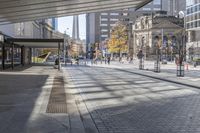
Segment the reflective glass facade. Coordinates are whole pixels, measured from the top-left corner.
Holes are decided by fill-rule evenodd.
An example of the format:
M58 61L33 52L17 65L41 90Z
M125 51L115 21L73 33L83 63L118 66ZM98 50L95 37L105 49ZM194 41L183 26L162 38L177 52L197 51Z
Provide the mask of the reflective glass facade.
M12 66L12 55L13 57L13 65L16 66L21 65L22 61L21 62L22 57L22 53L21 49L22 50L20 46L16 45L15 44L13 48L12 45L8 44L5 44L0 43L0 70L3 70L3 65L4 67L4 69L11 68ZM4 48L3 47L4 44Z

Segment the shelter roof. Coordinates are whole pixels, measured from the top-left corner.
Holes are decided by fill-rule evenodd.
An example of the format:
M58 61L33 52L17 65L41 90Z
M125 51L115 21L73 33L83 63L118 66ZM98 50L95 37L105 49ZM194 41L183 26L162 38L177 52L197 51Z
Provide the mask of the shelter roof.
M35 39L19 38L8 38L7 40L8 42L16 44L22 46L33 48L58 48L58 45L59 43L62 44L64 43L64 39Z
M133 8L137 9L143 6L152 1L153 0L0 0L1 4L0 5L0 24L4 24L20 22L37 20L41 19L45 19L49 18L58 17L68 16L82 14L94 12L98 12L112 10L124 9L129 8Z

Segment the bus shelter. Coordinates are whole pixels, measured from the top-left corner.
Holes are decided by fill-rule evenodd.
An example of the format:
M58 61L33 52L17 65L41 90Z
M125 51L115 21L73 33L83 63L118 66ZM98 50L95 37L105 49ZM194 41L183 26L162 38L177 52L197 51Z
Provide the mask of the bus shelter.
M61 47L64 43L64 39L36 39L18 38L8 38L2 43L1 44L1 65L3 70L10 67L11 67L13 70L16 65L20 65L31 64L32 62L32 52L34 48L57 48L58 50L58 58L60 61L60 56L62 47ZM59 68L60 70L60 66L59 64Z

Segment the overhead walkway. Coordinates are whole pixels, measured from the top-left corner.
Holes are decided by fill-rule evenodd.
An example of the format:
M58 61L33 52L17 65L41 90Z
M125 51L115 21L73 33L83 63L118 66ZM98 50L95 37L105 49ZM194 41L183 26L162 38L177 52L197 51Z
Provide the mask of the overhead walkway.
M1 0L0 9L0 24L4 24L20 22L37 20L39 19L43 19L55 17L60 17L74 15L93 12L98 12L102 11L113 10L129 8L133 8L137 9L143 6L152 1L153 0L31 0L33 1L27 0Z

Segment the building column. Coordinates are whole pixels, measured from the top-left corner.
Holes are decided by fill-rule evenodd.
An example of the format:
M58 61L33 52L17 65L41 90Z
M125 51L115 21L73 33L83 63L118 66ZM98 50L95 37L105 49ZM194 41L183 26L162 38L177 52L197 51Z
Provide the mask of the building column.
M2 43L2 70L6 69L5 68L5 45L6 44Z
M11 52L12 50L11 56L12 54L11 61L11 66L13 71L14 67L14 44L12 42L12 49Z
M59 60L58 66L58 70L60 70L60 41L58 44L58 62Z
M21 65L24 66L24 46L22 46L21 49Z
M29 64L32 64L32 48L29 48Z
M34 63L36 63L36 48L34 48Z

